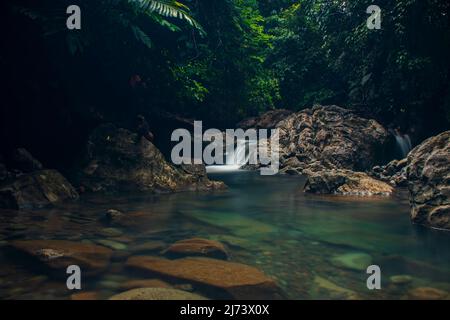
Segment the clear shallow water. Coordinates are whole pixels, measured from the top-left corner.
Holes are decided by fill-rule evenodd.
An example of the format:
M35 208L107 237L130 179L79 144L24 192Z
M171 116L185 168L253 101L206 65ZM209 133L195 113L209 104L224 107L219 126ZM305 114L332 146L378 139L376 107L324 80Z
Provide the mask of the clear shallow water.
M409 209L406 194L401 192L390 198L357 198L305 195L301 191L304 180L298 177L278 176L261 176L254 172L232 172L210 175L214 179L222 179L229 187L228 191L206 194L186 193L156 196L140 195L124 195L120 197L86 196L78 203L57 208L19 214L6 211L0 215L0 299L52 298L63 299L70 298L71 293L65 287L65 280L47 276L34 266L7 255L5 248L10 239L61 239L94 243L107 239L114 242L117 254L109 270L100 277L83 280L83 290L98 292L102 299L122 291L121 284L138 276L124 269L124 262L127 256L141 254L158 255L161 249L175 241L196 236L220 241L228 246L233 260L257 267L276 280L290 299L404 299L408 290L418 287L433 287L450 292L450 233L435 231L412 225L409 220ZM372 263L380 266L382 273L382 290L368 290L366 286L367 273L336 266L335 257L353 253L361 254L372 259ZM116 234L110 234L104 229L110 227L99 220L107 210L112 208L131 214L142 213L136 224L116 229ZM411 282L398 286L389 280L392 275L410 275ZM147 245L146 253L142 249L143 244Z

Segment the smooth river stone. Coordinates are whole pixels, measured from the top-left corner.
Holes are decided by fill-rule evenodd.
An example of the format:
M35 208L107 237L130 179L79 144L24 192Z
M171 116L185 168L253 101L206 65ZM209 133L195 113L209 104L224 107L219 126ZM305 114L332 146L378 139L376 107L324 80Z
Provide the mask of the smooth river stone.
M196 294L175 289L165 288L137 288L139 289L134 289L112 296L109 300L208 300L204 297Z
M65 270L70 265L78 265L81 269L84 275L95 275L104 271L109 265L113 250L97 245L76 242L60 240L25 240L21 241L17 240L10 243L12 248L36 259L50 269Z
M172 257L195 256L201 256L227 260L228 258L228 254L224 246L219 242L211 240L199 238L193 238L189 239L178 241L171 245L164 253L167 256Z
M125 250L127 249L127 245L124 244L116 241L105 239L98 239L100 240L96 240L96 242L102 245L110 248L116 250Z
M127 266L134 269L144 271L177 281L181 280L195 284L217 288L222 290L229 294L233 299L279 299L283 297L281 290L274 281L259 270L253 267L242 264L207 258L186 258L174 260L162 259L157 257L143 256L136 256L128 259Z
M365 271L372 263L372 257L365 253L345 253L347 254L338 255L331 258L331 263L335 266L341 268L353 270L358 271Z
M121 289L126 290L134 289L139 288L172 288L172 286L166 282L163 281L158 279L138 279L136 280L130 280L125 282L121 284Z

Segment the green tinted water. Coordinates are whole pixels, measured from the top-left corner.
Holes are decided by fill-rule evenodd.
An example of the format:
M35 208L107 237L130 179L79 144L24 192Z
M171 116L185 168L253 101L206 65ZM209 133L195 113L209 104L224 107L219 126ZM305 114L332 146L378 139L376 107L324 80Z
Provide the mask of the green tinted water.
M157 196L139 195L116 197L84 197L80 203L31 213L4 212L0 219L1 236L0 243L3 249L11 239L62 239L107 245L122 253L123 257L139 254L158 255L162 248L175 241L195 236L218 240L228 246L233 260L257 267L276 280L290 299L407 299L407 291L417 287L431 287L450 292L450 234L412 225L409 220L409 208L406 194L402 191L389 198L353 198L305 195L301 190L304 180L297 177L280 176L264 177L253 171L212 175L213 179L222 179L229 187L228 191L206 194L187 193ZM46 276L33 266L2 253L0 276L0 298L69 298L71 293L65 287L65 281ZM84 289L98 292L103 299L122 290L120 284L136 277L124 268L124 260L116 259L102 277L85 280ZM142 213L136 224L121 228L106 226L99 219L110 207L131 214ZM370 263L380 266L382 274L382 290L368 290L366 284L366 268ZM391 276L407 275L405 283L397 284Z

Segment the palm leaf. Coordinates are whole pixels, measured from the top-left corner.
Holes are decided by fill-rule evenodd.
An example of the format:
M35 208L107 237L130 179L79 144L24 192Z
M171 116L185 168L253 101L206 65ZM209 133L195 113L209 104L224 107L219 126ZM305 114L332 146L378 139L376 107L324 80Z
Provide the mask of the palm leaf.
M137 3L141 10L149 14L157 13L162 16L181 19L186 21L192 26L199 30L203 35L205 32L201 26L189 13L189 8L185 5L177 1L171 0L128 0L134 3Z

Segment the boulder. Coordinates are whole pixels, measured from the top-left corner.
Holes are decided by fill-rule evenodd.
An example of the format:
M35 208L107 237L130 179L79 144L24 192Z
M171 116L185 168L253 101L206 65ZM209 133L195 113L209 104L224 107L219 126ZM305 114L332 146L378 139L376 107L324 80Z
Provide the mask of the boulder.
M407 158L407 171L408 188L410 196L411 212L411 219L415 223L431 227L450 230L450 131L447 131L428 139L413 149L409 154Z
M362 118L351 111L337 106L322 106L318 105L291 115L277 124L280 137L280 163L281 171L285 171L289 168L293 169L289 173L302 172L305 168L314 171L328 169L340 169L359 170L363 171L372 168L377 161L379 151L386 142L388 137L388 132L375 120Z
M176 289L166 288L137 288L113 296L108 300L206 300L208 299L197 294L192 293Z
M60 173L55 170L42 170L22 175L11 181L9 180L0 186L0 207L14 209L28 209L41 208L50 205L69 200L77 200L79 196L73 187Z
M390 195L393 191L393 187L386 183L375 179L362 172L355 172L348 170L327 170L315 172L307 170L303 172L308 176L304 186L304 191L308 193L321 194L330 194L349 195L366 196L381 195L385 196Z
M292 111L284 109L278 109L274 110L271 110L262 114L262 115L255 117L248 118L243 120L236 125L237 128L247 129L251 128L260 129L271 129L275 128L278 123L293 113Z
M228 255L227 251L223 245L219 242L212 240L197 238L193 238L175 242L175 243L165 250L164 254L170 257L197 256L202 256L221 259L228 259Z
M393 160L386 165L382 166L374 166L369 174L373 177L377 179L388 183L394 186L399 187L407 187L407 176L406 172L408 163L407 158L400 160Z
M127 264L129 268L135 269L158 275L171 280L189 282L197 285L219 289L234 299L279 299L283 297L279 288L274 281L256 268L242 264L207 258L186 258L170 260L147 256L136 256L128 259Z
M61 276L65 277L67 267L71 265L77 265L81 268L83 276L89 276L96 275L106 270L109 265L113 251L102 246L62 240L20 240L10 242L10 247L19 252L38 261L44 266L55 271Z
M88 164L82 172L80 182L87 190L94 191L148 191L155 192L200 191L222 189L226 186L221 182L209 180L204 169L192 166L176 167L168 163L160 151L150 142L143 137L139 142L137 134L121 128L116 128L112 123L95 129L89 138L86 158Z

